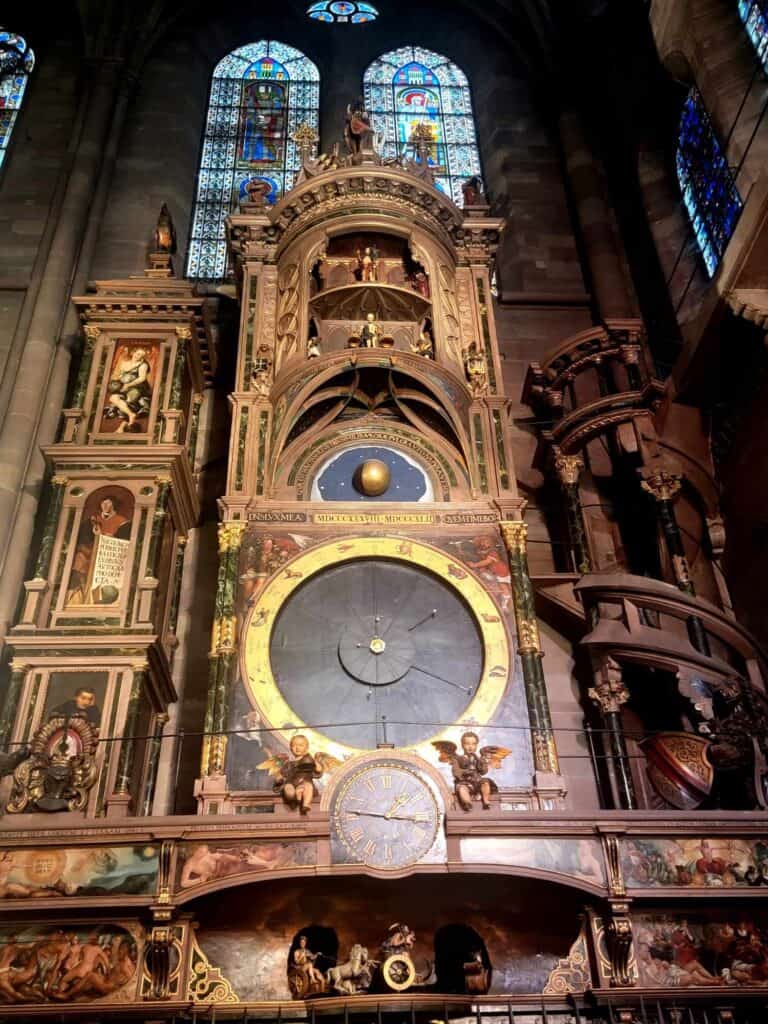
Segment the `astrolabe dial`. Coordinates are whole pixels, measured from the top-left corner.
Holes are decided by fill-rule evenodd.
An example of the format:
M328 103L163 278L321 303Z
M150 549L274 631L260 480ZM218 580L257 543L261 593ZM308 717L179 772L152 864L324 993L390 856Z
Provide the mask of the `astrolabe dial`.
M342 781L332 800L331 809L331 835L335 858L347 863L361 863L380 870L398 870L418 862L431 850L436 838L440 822L440 811L435 797L428 783L407 763L395 760L383 760L362 765Z
M296 718L339 743L359 749L372 749L382 742L408 748L437 734L446 725L463 719L483 676L484 656L482 637L472 610L456 590L431 572L401 562L369 558L346 562L316 574L292 593L277 614L269 648L271 665L277 687Z

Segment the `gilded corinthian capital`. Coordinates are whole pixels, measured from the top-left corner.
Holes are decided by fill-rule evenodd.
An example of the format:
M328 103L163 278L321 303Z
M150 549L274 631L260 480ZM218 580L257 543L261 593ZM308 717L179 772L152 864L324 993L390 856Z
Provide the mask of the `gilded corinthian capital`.
M243 521L237 521L235 522L225 522L219 524L218 532L219 552L224 553L239 548L247 524Z
M510 554L526 554L527 529L527 524L522 521L504 521L500 523L502 535L506 546Z
M584 462L580 455L568 455L558 452L553 459L553 465L560 481L564 486L577 484L579 479L580 474L584 467Z
M641 475L641 487L657 501L671 501L680 491L682 484L682 473L663 470L654 470L650 471L642 470Z

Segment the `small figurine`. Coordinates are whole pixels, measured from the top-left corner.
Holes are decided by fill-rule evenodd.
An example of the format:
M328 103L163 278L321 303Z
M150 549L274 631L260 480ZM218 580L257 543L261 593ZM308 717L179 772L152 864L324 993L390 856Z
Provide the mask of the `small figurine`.
M413 353L429 359L433 358L433 342L431 334L426 323L421 327L417 341L410 342L410 348Z
M369 113L365 110L362 98L358 98L356 102L347 106L344 135L345 141L349 152L353 158L359 157L366 152L373 153L371 141L373 133Z
M389 927L386 939L382 942L381 949L382 959L398 952L405 953L413 949L416 939L415 933L407 924L397 922L393 924Z
M357 250L356 254L358 265L358 279L363 282L376 282L378 279L378 263L379 251L375 245L367 246L363 251Z
M375 313L368 313L364 324L362 325L360 333L360 343L362 347L376 347L379 342L381 332Z
M410 277L410 283L413 290L426 299L430 299L430 288L429 279L424 270L418 270Z
M167 204L163 203L156 226L153 239L155 252L172 255L176 253L177 243L175 229L173 223Z
M468 179L462 184L463 202L464 207L478 206L482 206L486 205L482 182L478 176L473 176Z
M292 758L279 755L272 755L257 767L268 771L274 780L274 789L281 794L284 802L293 809L298 807L302 815L308 814L316 792L314 780L321 777L326 771L331 771L340 764L339 760L321 752L313 756L309 751L309 740L301 734L292 737L289 746Z
M306 935L299 936L299 946L293 951L293 959L294 965L300 969L307 977L310 983L314 983L323 985L325 980L323 974L313 965L320 955L309 950Z
M474 800L480 798L483 809L489 809L491 793L497 792L497 786L492 780L486 777L489 770L500 768L503 761L511 752L508 748L497 746L488 746L481 748L478 754L479 738L475 732L467 731L460 738L462 753L458 755L456 744L449 741L433 741L433 745L439 753L439 762L451 764L456 797L463 810L470 811Z
M477 341L472 341L464 351L464 363L466 376L473 396L479 397L487 391L487 366L484 352L479 347Z
M483 961L481 950L475 950L469 960L463 964L465 993L470 994L478 994L482 995L487 993L490 985L490 974Z
M320 340L318 337L311 337L308 339L307 354L307 358L316 358L321 355Z
M251 205L262 208L266 205L267 197L272 189L269 183L262 179L257 178L253 178L246 184L245 189L248 197L248 201Z
M378 961L369 960L368 949L357 942L351 946L348 960L329 969L326 973L326 977L329 988L342 995L353 995L366 992L372 984L374 971L379 965Z

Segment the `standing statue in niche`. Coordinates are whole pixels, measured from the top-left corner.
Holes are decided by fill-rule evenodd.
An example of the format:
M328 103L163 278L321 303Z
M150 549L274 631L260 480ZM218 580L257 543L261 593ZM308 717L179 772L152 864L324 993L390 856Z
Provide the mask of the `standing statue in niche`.
M365 110L363 98L358 98L355 103L347 105L344 136L347 147L354 163L365 154L373 155L373 147L372 143L373 131L370 120L370 114Z
M429 322L426 320L420 329L418 337L415 341L410 342L410 348L413 353L429 359L433 358L434 354L434 344Z
M492 793L499 791L494 781L487 777L489 770L500 768L505 758L512 752L508 748L497 746L486 746L479 749L479 737L474 731L467 731L460 737L461 753L457 752L456 744L449 741L433 741L433 745L439 753L439 762L450 764L453 774L455 794L459 804L464 811L471 811L474 801L480 800L484 810L490 809L490 800Z
M280 793L284 802L292 809L298 808L302 815L308 814L317 791L314 782L326 772L330 772L341 763L337 759L321 752L315 755L310 754L308 739L302 735L295 735L291 740L289 745L291 757L280 755L272 755L265 761L258 765L258 769L267 770L274 780L274 790Z
M375 244L365 247L362 251L357 249L356 256L358 265L357 270L358 280L364 283L375 282L378 280L378 269L379 251Z
M170 213L167 204L163 203L155 229L153 239L154 251L158 253L165 253L172 255L176 253L177 247L176 233Z
M361 328L360 335L360 343L362 347L377 347L381 336L381 330L376 318L375 313L368 313L365 321Z
M481 179L477 176L473 176L468 179L462 184L463 202L463 207L482 206L486 206L486 198L483 191L483 187Z

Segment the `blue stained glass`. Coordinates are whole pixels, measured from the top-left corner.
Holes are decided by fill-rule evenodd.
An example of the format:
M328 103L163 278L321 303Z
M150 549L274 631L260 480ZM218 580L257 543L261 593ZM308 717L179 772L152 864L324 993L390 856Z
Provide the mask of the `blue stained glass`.
M375 129L385 140L383 155L389 157L405 153L415 127L419 124L428 124L432 138L429 160L436 176L436 186L452 198L459 206L463 203L462 184L467 178L481 175L481 170L468 80L462 71L444 56L419 47L402 47L383 55L371 64L364 74L365 102Z
M677 173L683 199L693 227L695 236L710 277L714 276L734 229L742 208L742 202L726 159L715 133L699 92L694 88L689 93L684 105L680 121L676 159Z
M739 0L739 13L752 43L764 68L768 71L768 0Z
M289 135L304 121L318 132L319 74L317 67L303 54L287 44L264 40L243 46L221 59L213 72L201 157L187 264L187 277L215 280L225 278L228 270L224 220L247 196L248 183L254 181L268 187L265 197L268 203L274 203L292 186L299 167L299 152Z
M323 0L323 2L314 3L307 10L307 14L311 19L327 23L361 24L373 21L378 17L378 11L373 5L355 0Z
M29 76L35 65L34 53L28 46L24 38L16 34L0 28L0 166L2 166L23 99Z

